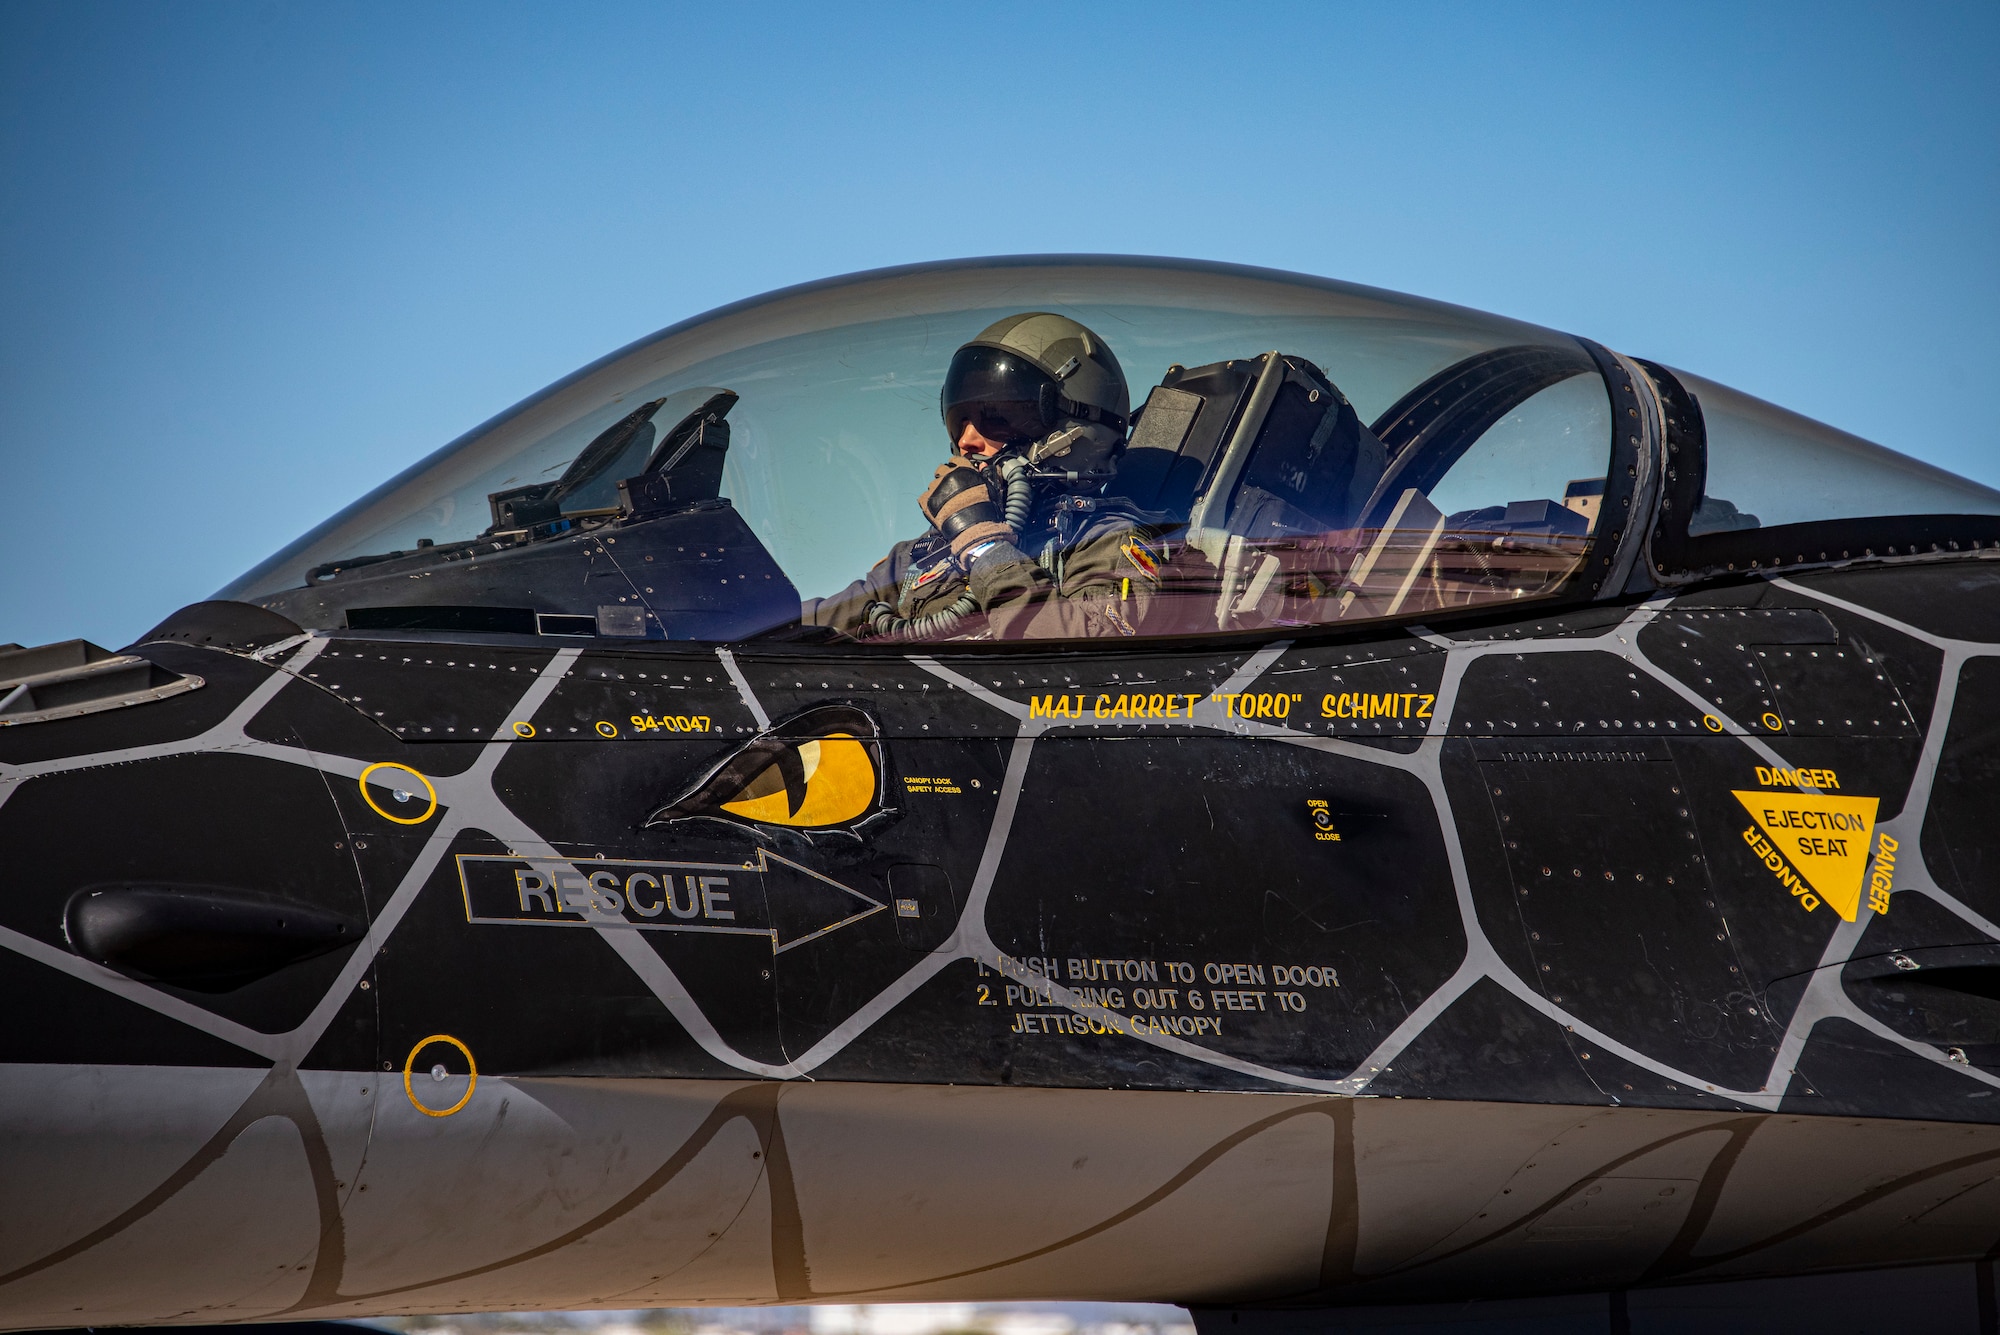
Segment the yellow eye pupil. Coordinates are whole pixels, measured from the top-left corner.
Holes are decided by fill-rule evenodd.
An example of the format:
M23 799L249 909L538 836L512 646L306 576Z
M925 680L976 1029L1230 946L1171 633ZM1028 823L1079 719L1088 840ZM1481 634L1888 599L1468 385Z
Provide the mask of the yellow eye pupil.
M875 768L868 748L851 734L838 733L798 744L796 751L801 777L788 784L784 766L773 763L753 778L733 799L720 805L723 811L761 823L801 827L813 827L845 823L864 814L877 792Z

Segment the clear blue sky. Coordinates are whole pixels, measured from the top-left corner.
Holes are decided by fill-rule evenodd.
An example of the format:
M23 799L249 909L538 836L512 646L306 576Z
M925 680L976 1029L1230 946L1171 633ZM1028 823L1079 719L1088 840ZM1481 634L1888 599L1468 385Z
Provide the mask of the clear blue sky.
M800 280L909 261L1010 252L1128 252L1219 259L1331 275L1517 315L1696 371L1999 486L2000 3L1917 5L988 5L28 3L0 0L0 449L11 512L0 532L0 641L86 637L121 645L442 442L603 352L708 307Z

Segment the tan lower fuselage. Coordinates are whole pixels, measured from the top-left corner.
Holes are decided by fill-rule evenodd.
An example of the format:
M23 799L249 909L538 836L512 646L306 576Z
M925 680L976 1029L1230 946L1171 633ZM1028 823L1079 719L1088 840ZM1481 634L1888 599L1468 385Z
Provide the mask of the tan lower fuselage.
M623 1079L490 1079L449 1119L419 1113L398 1074L63 1067L11 1067L0 1080L0 1324L7 1328L486 1310L1051 1297L1208 1303L1406 1301L1908 1264L1973 1256L1993 1230L2000 1127L1763 1114L1255 1094ZM442 1107L464 1089L417 1074L416 1096Z

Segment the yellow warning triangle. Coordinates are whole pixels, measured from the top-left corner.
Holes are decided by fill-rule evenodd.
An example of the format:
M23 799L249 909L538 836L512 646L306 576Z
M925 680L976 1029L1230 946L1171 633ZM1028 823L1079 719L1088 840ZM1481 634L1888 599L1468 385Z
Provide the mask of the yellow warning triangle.
M1732 790L1775 849L1845 921L1856 921L1879 798L1835 796L1812 793Z

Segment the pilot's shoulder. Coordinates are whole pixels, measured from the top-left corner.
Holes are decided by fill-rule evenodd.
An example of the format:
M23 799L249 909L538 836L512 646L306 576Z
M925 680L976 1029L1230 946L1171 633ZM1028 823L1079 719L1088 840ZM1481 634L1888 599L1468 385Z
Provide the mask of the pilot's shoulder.
M1185 525L1174 521L1170 516L1127 505L1110 505L1100 502L1101 507L1084 527L1078 539L1080 545L1118 547L1129 541L1137 541L1165 555L1178 545L1176 540L1185 532Z
M1122 534L1168 524L1169 517L1163 514L1142 509L1123 498L1088 498L1076 504L1089 506L1089 510L1078 531L1078 541L1089 541L1113 534Z
M1180 531L1180 525L1146 523L1136 515L1114 512L1095 515L1072 548L1066 564L1073 571L1097 570L1121 577L1137 577L1156 583L1160 577L1160 568L1170 562L1176 545L1170 537Z

